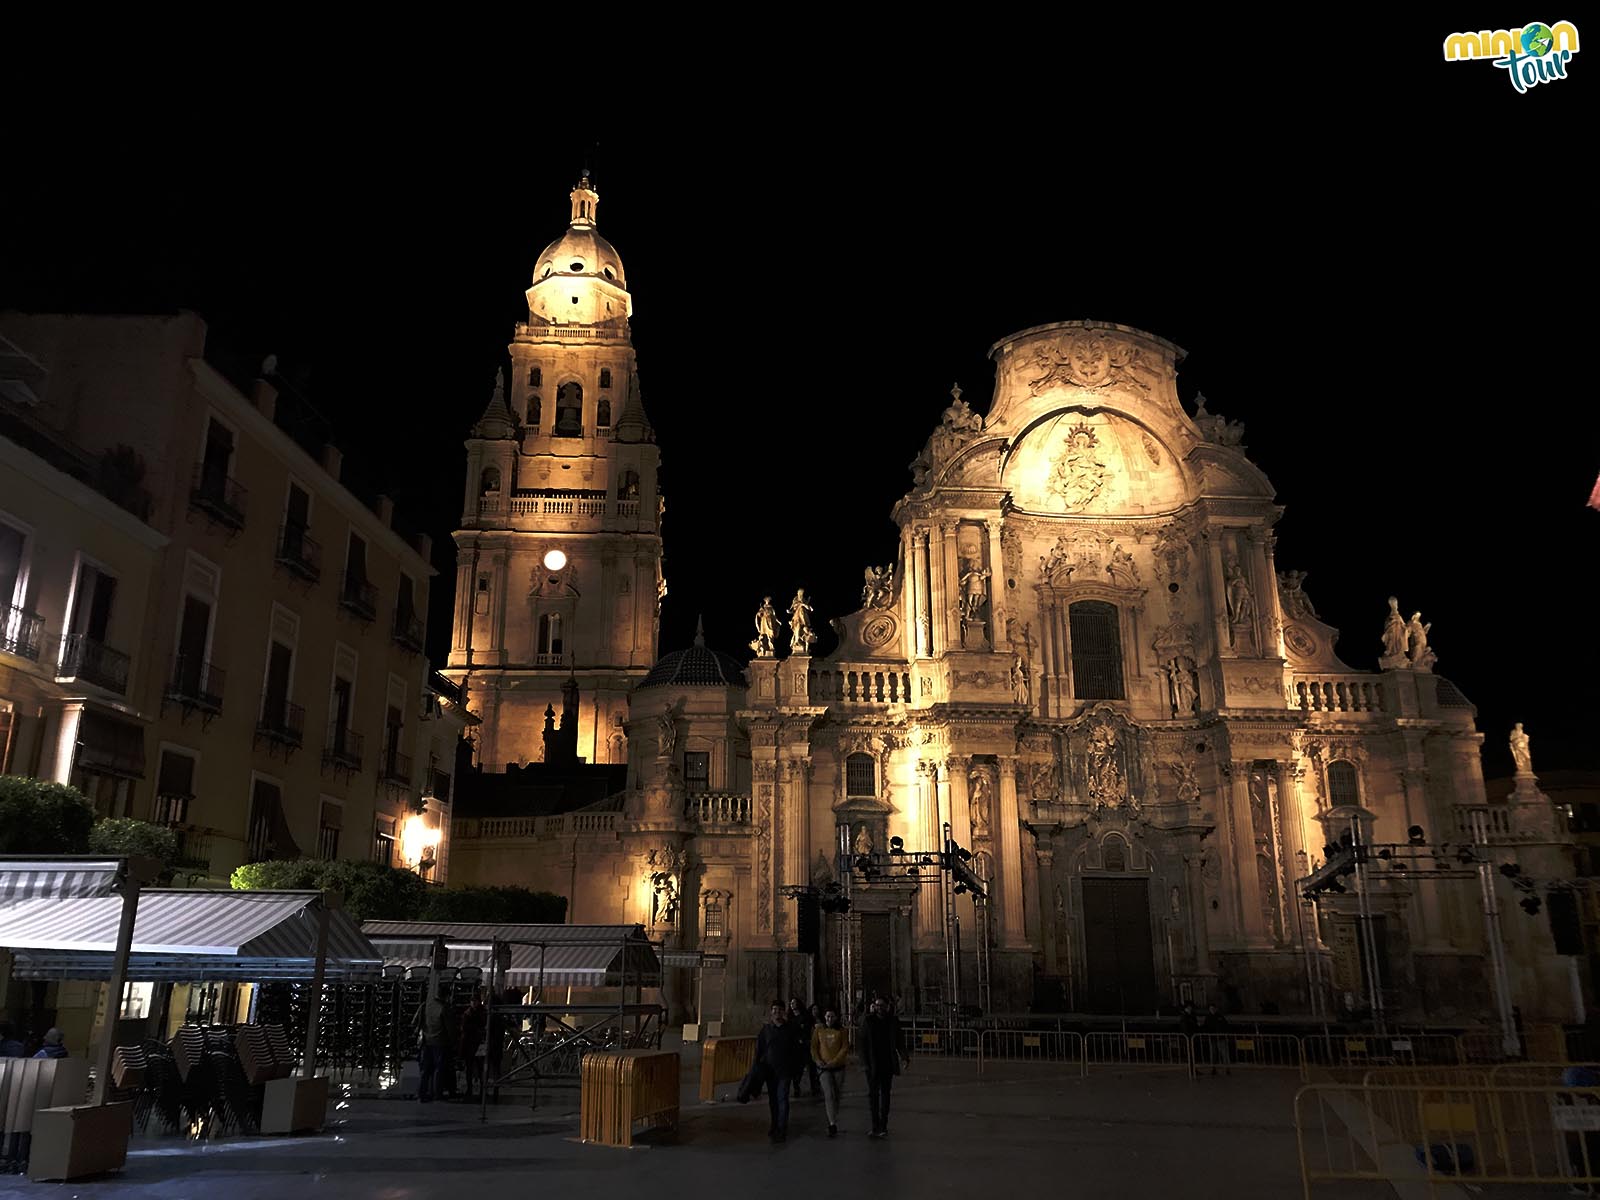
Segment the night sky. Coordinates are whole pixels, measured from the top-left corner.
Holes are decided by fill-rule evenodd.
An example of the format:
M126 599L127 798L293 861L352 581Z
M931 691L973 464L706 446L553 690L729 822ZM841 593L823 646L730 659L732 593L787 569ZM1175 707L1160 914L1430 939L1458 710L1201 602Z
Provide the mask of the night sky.
M1517 95L1501 69L1441 60L1443 34L1532 18L1511 8L1409 31L1366 27L1317 47L1280 26L1270 53L1231 33L1141 33L1115 54L1063 31L985 49L978 67L933 60L915 77L824 62L812 69L755 66L668 92L607 77L628 112L550 103L528 87L384 87L353 75L200 103L171 78L87 123L39 108L38 153L0 189L0 307L108 311L194 307L211 322L213 342L249 362L271 352L344 450L347 482L395 497L398 524L435 538L430 651L445 660L466 432L485 404L540 249L565 227L568 189L587 160L600 194L599 229L622 253L633 293L643 399L662 451L667 575L662 650L685 645L701 612L712 644L742 657L761 595L813 591L820 625L858 604L863 566L895 558L891 505L910 488L908 467L959 382L981 412L993 387L987 347L1010 332L1052 321L1092 318L1145 328L1186 348L1179 393L1246 425L1245 447L1279 489L1278 566L1309 571L1306 587L1352 668L1373 669L1389 593L1431 622L1439 669L1479 706L1489 776L1510 772L1504 733L1520 719L1532 734L1536 769L1594 767L1599 666L1589 580L1600 541L1600 514L1584 507L1600 468L1600 429L1578 321L1593 301L1593 202L1577 184L1600 53L1577 54L1568 79Z

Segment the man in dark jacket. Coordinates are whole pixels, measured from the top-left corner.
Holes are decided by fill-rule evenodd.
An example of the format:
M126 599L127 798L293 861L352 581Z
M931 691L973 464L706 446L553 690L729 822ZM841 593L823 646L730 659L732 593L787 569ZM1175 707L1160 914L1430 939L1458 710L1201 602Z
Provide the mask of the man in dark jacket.
M870 1137L883 1139L887 1134L892 1078L899 1073L904 1054L900 1041L898 1020L891 1015L887 1003L881 999L875 999L861 1027L860 1052L867 1079L872 1123Z
M770 1141L781 1142L786 1138L789 1111L790 1086L802 1064L799 1029L788 1020L784 1005L775 1001L769 1009L769 1021L758 1034L755 1058L767 1088L771 1116Z
M793 1082L793 1093L797 1098L801 1093L802 1076L809 1075L812 1097L820 1097L820 1082L817 1068L810 1055L810 1038L816 1023L797 997L790 999L787 1022L796 1027L802 1056L801 1064L796 1070Z

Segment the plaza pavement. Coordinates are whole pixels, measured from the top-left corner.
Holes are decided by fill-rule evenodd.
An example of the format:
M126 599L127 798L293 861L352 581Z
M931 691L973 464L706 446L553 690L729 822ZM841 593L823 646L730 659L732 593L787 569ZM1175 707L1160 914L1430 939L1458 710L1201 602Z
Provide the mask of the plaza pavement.
M980 1081L972 1063L918 1058L896 1084L889 1139L869 1140L863 1077L854 1067L847 1075L840 1139L829 1141L820 1099L795 1101L787 1143L768 1143L766 1101L701 1105L695 1085L699 1054L690 1046L683 1065L683 1109L677 1134L650 1134L632 1151L578 1143L576 1089L556 1091L532 1112L525 1106L491 1106L487 1123L479 1123L477 1105L357 1099L338 1111L319 1137L227 1139L200 1144L163 1136L136 1137L122 1177L60 1186L0 1176L0 1196L119 1200L300 1200L367 1196L376 1200L487 1200L517 1196L727 1200L750 1193L766 1200L836 1196L972 1196L980 1200L1020 1200L1033 1197L1290 1198L1302 1195L1291 1104L1299 1081L1286 1072L1191 1078L1177 1071L1069 1073L1030 1064L996 1064ZM1393 1195L1386 1187L1318 1190L1328 1200Z

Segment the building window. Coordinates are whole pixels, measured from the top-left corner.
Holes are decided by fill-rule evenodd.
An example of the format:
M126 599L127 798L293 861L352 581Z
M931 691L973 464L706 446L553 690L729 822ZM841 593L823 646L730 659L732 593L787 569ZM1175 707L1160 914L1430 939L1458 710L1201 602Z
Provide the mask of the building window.
M290 832L282 805L282 794L278 784L262 779L254 781L250 816L246 840L246 862L254 862L275 859L293 859L300 857L300 852Z
M317 857L324 861L331 861L337 858L340 833L342 828L342 806L325 800L321 804L317 852Z
M596 423L598 427L607 428L611 426L611 404L609 398L602 397L597 404L597 410Z
M1071 605L1069 611L1069 627L1074 696L1078 699L1125 699L1123 679L1118 610L1114 604L1098 601L1081 601Z
M540 366L531 366L528 381L529 386L534 387L542 387L542 372Z
M605 389L612 387L612 374L610 368L602 368L600 372L599 381L600 388Z
M542 421L542 401L540 396L536 393L529 396L528 404L528 424L533 427L538 427Z
M192 756L163 748L158 771L157 789L152 816L153 823L164 825L181 825L188 821L189 806L194 796L194 770L196 761Z
M486 575L480 575L477 580L474 602L474 612L478 615L484 615L489 612L490 600L490 577Z
M582 388L577 382L569 382L561 385L557 393L556 418L552 436L581 436L583 431L582 422Z
M1358 772L1354 764L1347 761L1338 761L1330 764L1327 769L1327 777L1330 806L1358 806L1360 802L1359 793Z
M684 775L686 790L692 793L709 791L709 752L701 751L685 751L684 756Z
M498 493L501 489L501 472L496 466L485 467L480 476L480 495L486 495Z
M708 938L721 938L725 936L725 909L721 896L713 894L706 897L703 930L704 936Z
M620 477L618 485L618 498L622 500L637 500L640 492L640 482L638 472L629 469L623 471Z
M856 753L849 756L846 761L846 795L851 796L876 796L875 775L875 762L868 753Z
M395 819L379 817L375 819L372 858L374 862L388 866L395 866Z
M561 613L547 613L540 616L539 625L539 654L558 656L563 655L563 634Z

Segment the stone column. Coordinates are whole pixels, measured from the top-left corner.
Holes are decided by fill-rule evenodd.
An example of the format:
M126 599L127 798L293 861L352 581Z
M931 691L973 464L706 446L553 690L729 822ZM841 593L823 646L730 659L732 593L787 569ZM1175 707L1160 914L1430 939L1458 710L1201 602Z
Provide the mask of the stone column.
M464 555L457 567L457 580L450 660L452 664L465 663L469 660L470 634L472 623L472 607L475 602L476 583L473 577L473 567L471 558Z
M1230 828L1238 904L1240 912L1239 931L1246 942L1258 945L1269 940L1262 904L1256 861L1254 824L1249 795L1249 774L1251 763L1247 760L1233 760L1229 765Z
M1413 938L1413 944L1418 947L1449 947L1450 941L1445 912L1446 891L1437 887L1416 887L1414 891L1420 918L1418 936ZM1428 772L1426 768L1412 767L1401 770L1407 828L1412 824L1422 824L1426 833L1436 836L1429 820L1429 809L1427 795Z
M932 759L919 759L917 764L918 814L918 827L908 847L912 851L931 851L937 849L940 824L936 765ZM940 944L943 925L942 907L938 886L929 883L919 887L916 904L916 931L919 944L929 947Z
M1196 851L1184 857L1184 864L1195 959L1196 973L1205 974L1210 972L1208 921L1208 908L1205 892L1200 852Z
M1269 567L1267 552L1268 531L1259 527L1251 527L1247 532L1249 554L1248 573L1253 579L1252 591L1255 602L1255 620L1256 654L1260 657L1282 657L1281 636L1281 620L1275 621L1278 611L1276 580Z
M931 535L929 529L922 529L913 536L917 549L918 579L917 598L917 635L920 657L931 657L934 653L934 643L932 579Z
M912 526L902 528L901 577L898 581L901 593L899 607L903 626L902 633L903 653L909 662L919 656L916 638L915 544Z
M1309 854L1302 858L1300 852L1305 851L1303 829L1303 802L1299 788L1299 769L1293 758L1275 761L1279 810L1276 816L1280 850L1281 903L1286 940L1299 947L1303 942L1298 897L1294 884L1302 862L1309 866Z
M1044 955L1046 973L1053 976L1062 974L1058 950L1061 943L1066 938L1066 930L1060 929L1054 899L1056 884L1053 867L1054 850L1040 846L1036 851L1038 882L1038 893L1040 938Z
M1275 537L1270 530L1263 530L1261 540L1264 562L1267 599L1263 609L1269 616L1273 636L1270 643L1271 653L1281 658L1285 656L1282 632L1284 617L1281 609L1275 562Z
M996 854L1001 917L1002 946L1008 949L1025 947L1025 940L1022 906L1022 852L1020 842L1020 818L1015 776L1018 760L1014 755L1000 758L999 811L992 819L998 833Z
M809 854L808 789L810 763L802 759L789 759L786 764L784 795L783 846L783 884L787 886L803 886L809 883L810 858Z
M45 759L49 772L48 781L60 784L70 784L77 746L78 736L85 705L82 701L70 701L62 705L58 718L54 725L55 744L53 750Z
M970 850L972 846L969 791L969 774L972 758L968 755L952 755L947 758L943 774L946 778L946 818L952 826L951 837L960 845Z
M774 918L774 899L776 883L773 877L776 826L774 793L776 784L777 764L770 757L757 759L752 768L754 783L754 810L752 816L756 860L754 873L756 932L764 937L775 935Z
M1227 607L1227 595L1223 563L1222 540L1226 532L1222 529L1213 527L1208 532L1206 543L1208 548L1207 559L1207 577L1209 582L1219 656L1232 656L1231 636ZM1219 704L1222 698L1218 697Z
M942 649L946 651L960 648L959 622L955 614L959 596L959 568L956 552L956 522L947 520L938 525L940 540L938 577L935 591L938 607L935 617L935 625L941 631Z
M992 647L997 651L1006 646L1007 626L1010 605L1005 572L999 522L991 520L986 523L989 550L988 557L990 603L989 608L990 625L989 634Z
M1053 608L1041 591L1038 598L1039 628L1041 659L1038 678L1034 681L1039 714L1046 717L1057 715L1060 710L1057 701L1056 641L1053 628L1054 613Z

